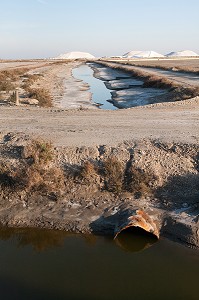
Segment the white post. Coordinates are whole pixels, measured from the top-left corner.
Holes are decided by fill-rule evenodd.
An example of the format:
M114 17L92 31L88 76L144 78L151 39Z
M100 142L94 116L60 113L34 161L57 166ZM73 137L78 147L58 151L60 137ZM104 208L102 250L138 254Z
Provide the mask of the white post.
M15 103L18 107L19 103L20 105L19 100L19 93L18 88L16 88L15 95Z

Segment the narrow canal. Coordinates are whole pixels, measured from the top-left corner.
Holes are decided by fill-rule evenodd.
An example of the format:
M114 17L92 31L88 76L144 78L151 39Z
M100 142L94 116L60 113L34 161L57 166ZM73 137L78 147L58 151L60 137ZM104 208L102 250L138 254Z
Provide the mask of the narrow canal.
M164 101L160 97L166 94L168 91L164 89L156 88L150 88L143 87L143 81L133 77L130 73L120 70L109 68L96 63L87 64L81 65L73 70L73 76L77 79L81 80L89 85L92 96L92 102L98 105L101 109L110 110L121 109L144 105L151 104Z
M84 82L88 83L90 88L89 91L91 92L92 96L92 102L100 105L101 108L107 110L114 110L118 108L116 107L107 101L111 99L111 94L110 90L108 90L104 84L104 82L98 79L93 76L94 71L87 65L84 64L76 68L72 71L74 77L83 81Z

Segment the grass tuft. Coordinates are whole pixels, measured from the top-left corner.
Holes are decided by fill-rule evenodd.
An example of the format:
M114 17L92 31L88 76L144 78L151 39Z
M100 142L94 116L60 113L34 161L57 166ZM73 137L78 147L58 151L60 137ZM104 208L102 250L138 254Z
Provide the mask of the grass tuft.
M97 177L98 177L97 170L96 166L91 162L89 161L85 161L81 167L80 172L80 178L86 183L93 183L95 182Z
M38 88L40 89L30 89L28 90L29 94L28 93L29 98L36 99L39 101L39 106L44 107L52 107L52 98L49 91L48 90L43 88Z
M122 162L118 160L116 156L111 156L105 160L104 163L105 184L106 189L109 191L117 194L121 192L123 187L124 173L124 168Z
M134 167L136 166L131 166L129 170L128 171L128 184L126 187L128 191L134 194L136 198L141 198L139 197L144 196L152 194L152 190L153 182L156 178L151 174L142 169L138 168Z

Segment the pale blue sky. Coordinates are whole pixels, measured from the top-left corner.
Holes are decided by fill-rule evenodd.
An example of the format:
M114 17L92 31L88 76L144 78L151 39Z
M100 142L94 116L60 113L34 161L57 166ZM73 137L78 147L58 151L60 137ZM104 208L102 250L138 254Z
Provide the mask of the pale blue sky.
M70 51L85 51L97 56L121 55L130 50L153 50L164 54L171 51L184 50L193 50L199 54L199 0L135 0L39 0L0 0L0 58L35 58L52 57Z

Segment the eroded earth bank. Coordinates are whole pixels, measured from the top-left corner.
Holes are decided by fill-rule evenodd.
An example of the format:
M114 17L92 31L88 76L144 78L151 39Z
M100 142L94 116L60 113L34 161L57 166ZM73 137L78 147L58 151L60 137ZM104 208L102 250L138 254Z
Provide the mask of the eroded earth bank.
M114 236L123 228L129 225L139 226L158 236L167 236L174 240L179 241L192 247L199 247L198 231L199 213L198 195L199 191L199 182L198 173L199 167L198 144L166 143L159 140L148 140L123 142L114 147L106 145L75 147L56 147L40 139L35 140L24 134L11 134L1 135L0 153L1 207L0 215L1 225L13 227L32 227L62 229L69 231L86 233L107 234Z

